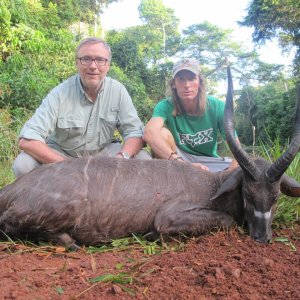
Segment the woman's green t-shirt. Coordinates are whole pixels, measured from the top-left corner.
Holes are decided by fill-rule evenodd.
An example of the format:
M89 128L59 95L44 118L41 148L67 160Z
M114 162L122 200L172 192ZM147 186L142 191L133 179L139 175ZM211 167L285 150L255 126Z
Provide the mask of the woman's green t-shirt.
M225 102L212 96L207 96L207 104L205 113L201 116L191 116L186 114L173 117L172 113L174 107L171 98L162 100L154 107L153 117L160 117L164 119L165 125L171 132L175 140L177 147L182 150L193 155L204 156L218 157L217 148L217 140L218 132L220 132L225 140L225 133L223 123Z

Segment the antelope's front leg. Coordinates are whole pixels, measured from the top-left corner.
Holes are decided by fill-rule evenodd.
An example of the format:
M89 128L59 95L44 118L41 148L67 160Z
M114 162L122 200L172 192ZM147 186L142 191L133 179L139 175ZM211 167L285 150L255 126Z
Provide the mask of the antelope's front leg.
M185 203L181 204L175 203L177 204L172 203L171 205L167 205L161 208L157 213L154 223L156 230L160 233L166 234L183 233L199 235L208 233L211 230L215 228L229 228L236 224L233 218L229 215L223 212L210 210L210 209L200 207L194 204Z

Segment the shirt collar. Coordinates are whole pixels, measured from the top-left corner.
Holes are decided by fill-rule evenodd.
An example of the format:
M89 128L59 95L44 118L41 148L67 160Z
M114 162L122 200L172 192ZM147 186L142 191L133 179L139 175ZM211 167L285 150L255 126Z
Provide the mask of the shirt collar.
M82 94L82 99L87 100L92 103L94 103L88 96L84 90L82 84L82 82L81 82L79 74L77 74L77 82L79 86L81 94ZM107 79L105 78L107 77L105 77L101 86L100 90L98 91L97 98L98 99L100 94L101 94L104 89L105 83Z

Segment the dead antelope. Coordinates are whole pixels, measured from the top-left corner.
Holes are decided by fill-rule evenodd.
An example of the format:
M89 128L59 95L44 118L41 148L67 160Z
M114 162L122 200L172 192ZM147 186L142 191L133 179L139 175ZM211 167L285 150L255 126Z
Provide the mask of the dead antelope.
M296 181L284 174L297 153L300 145L300 105L298 104L293 138L288 149L273 165L261 158L251 159L235 140L233 133L233 91L231 74L228 66L228 89L225 112L225 126L229 147L240 166L233 170L229 169L216 173L206 172L188 163L164 160L127 160L97 156L79 158L42 166L21 177L0 191L0 229L6 237L45 240L63 244L68 247L78 244L95 245L135 233L153 232L171 234L180 232L195 235L204 234L217 227L228 228L235 224L247 223L251 237L258 242L267 243L272 237L271 225L277 200L281 192L289 196L300 197L300 185Z

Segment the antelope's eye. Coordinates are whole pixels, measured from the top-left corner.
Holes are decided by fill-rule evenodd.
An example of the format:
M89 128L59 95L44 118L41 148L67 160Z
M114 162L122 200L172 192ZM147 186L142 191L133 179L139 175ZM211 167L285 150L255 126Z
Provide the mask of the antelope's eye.
M272 203L275 204L279 198L280 194L280 193L272 199Z
M251 194L246 191L244 191L244 202L247 203L248 207L249 205L254 206L255 206L254 200L252 194Z

